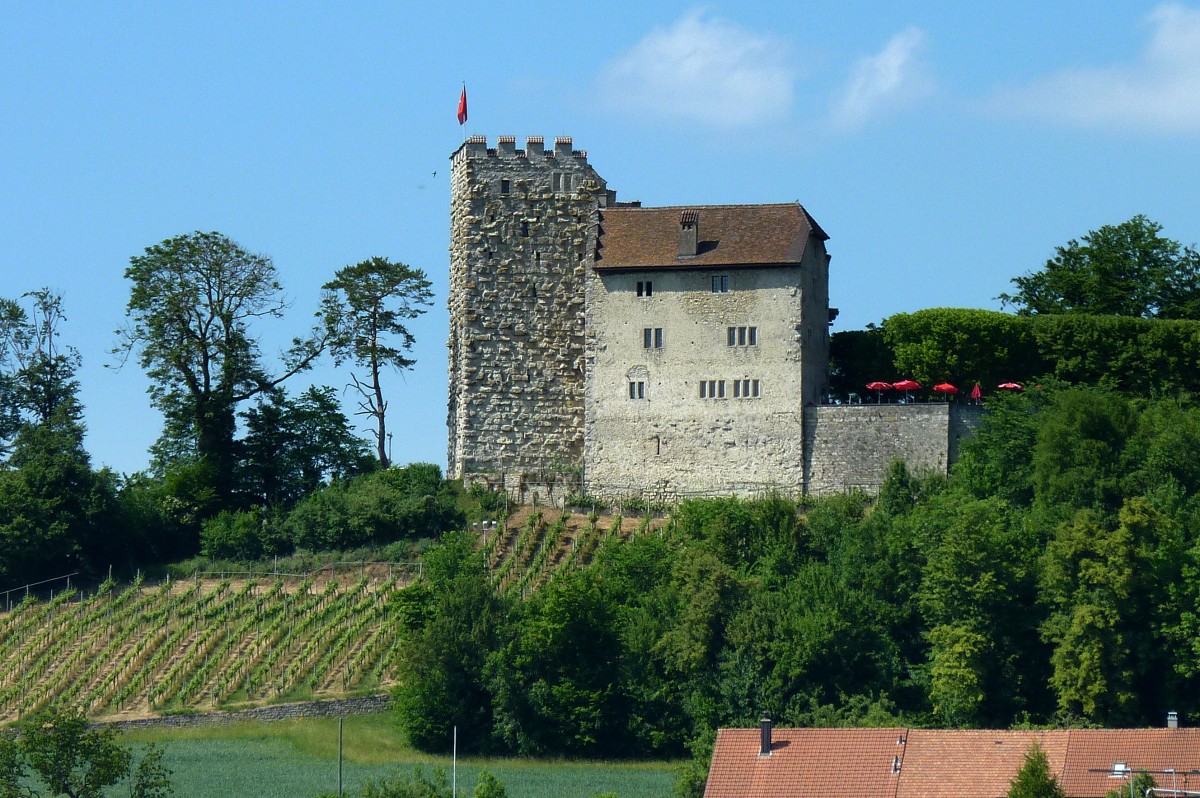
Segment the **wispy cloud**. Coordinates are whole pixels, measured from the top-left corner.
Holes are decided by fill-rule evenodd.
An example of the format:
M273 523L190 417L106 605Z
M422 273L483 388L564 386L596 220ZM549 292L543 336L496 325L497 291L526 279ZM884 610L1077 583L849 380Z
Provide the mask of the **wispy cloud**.
M910 104L928 95L933 89L933 79L920 58L926 36L919 28L909 27L893 36L878 54L862 58L856 64L841 96L836 100L831 117L832 124L841 129L859 129L875 116Z
M795 75L787 64L788 44L772 34L752 32L730 21L694 9L666 29L657 29L603 68L597 83L602 104L610 109L729 128L750 126L786 117L792 105Z
M1153 30L1149 43L1134 62L1083 69L1072 69L1049 75L1023 86L1000 91L991 101L993 107L1009 112L1087 127L1173 133L1200 133L1200 12L1174 2L1157 6L1145 20Z

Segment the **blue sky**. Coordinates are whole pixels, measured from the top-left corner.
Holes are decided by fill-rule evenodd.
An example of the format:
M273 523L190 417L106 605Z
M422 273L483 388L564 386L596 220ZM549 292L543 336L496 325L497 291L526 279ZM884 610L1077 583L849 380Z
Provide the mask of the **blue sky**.
M142 468L161 424L135 363L116 370L111 350L129 296L123 270L145 247L190 230L217 230L274 259L293 305L286 318L261 328L268 353L310 326L321 286L340 267L377 254L424 269L434 282L437 304L415 324L417 367L390 380L394 460L445 462L448 158L465 134L570 136L621 197L655 205L801 201L832 237L831 302L842 310L836 329L857 329L894 313L936 306L993 307L1012 277L1040 267L1060 243L1143 212L1184 244L1200 240L1200 5L1144 2L874 2L694 4L620 0L605 3L9 3L0 22L0 297L47 287L63 293L69 318L63 337L83 353L82 390L94 462L128 473ZM305 379L342 388L350 376L326 364ZM468 86L471 119L461 129L454 116L463 80Z

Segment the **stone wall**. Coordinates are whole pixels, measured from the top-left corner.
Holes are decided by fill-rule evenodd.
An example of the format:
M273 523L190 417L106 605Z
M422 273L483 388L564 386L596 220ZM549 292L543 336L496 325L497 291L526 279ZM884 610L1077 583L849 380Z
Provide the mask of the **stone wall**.
M807 491L811 496L860 489L873 493L880 487L890 463L902 459L914 473L945 473L957 459L960 441L971 434L982 414L982 407L952 403L924 404L868 404L812 407L805 410L805 435L804 460Z
M452 157L451 243L450 248L449 429L448 469L450 477L474 477L498 488L531 475L550 475L579 470L583 449L584 277L594 248L597 208L609 197L604 182L587 162L586 153L572 149L571 138L556 139L553 150L545 151L542 138L529 138L521 151L512 137L501 137L493 150L482 136L470 138Z
M805 276L812 267L806 264L733 269L675 269L594 273L588 279L584 483L587 494L605 499L644 498L662 502L686 496L755 493L773 489L799 494L803 486L803 404L817 397L824 387L803 382L812 326ZM754 345L728 345L728 328L755 329ZM710 291L712 275L727 275L731 289L725 294ZM701 395L700 382L723 387L721 396ZM637 296L636 285L652 280L653 296ZM824 309L816 334L825 335ZM646 329L651 330L651 347L644 346ZM630 384L645 386L632 398ZM741 386L753 387L748 396Z
M264 721L293 720L307 718L324 718L380 714L387 711L390 705L389 696L365 696L354 698L274 705L238 711L225 711L202 714L183 714L132 720L106 722L97 725L109 725L124 729L149 727L166 728L180 728L200 725L228 723L243 721Z

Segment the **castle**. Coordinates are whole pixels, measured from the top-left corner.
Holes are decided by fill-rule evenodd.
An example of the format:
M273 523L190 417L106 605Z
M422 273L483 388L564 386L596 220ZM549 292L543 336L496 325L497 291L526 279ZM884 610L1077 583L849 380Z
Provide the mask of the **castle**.
M888 463L899 456L918 468L946 470L976 414L954 405L825 405L830 323L837 312L829 309L827 234L800 204L651 207L620 201L570 138L558 138L549 150L541 137L529 137L521 150L512 136L501 136L494 149L476 135L452 154L449 375L449 475L502 488L522 499L560 501L567 490L607 498L638 497L658 499L777 490L792 494L877 486Z

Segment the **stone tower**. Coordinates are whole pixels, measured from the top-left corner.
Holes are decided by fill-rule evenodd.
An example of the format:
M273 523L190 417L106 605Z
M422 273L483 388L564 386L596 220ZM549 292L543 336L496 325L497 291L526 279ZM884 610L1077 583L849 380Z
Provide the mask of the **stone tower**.
M451 477L484 480L496 488L531 475L535 479L578 469L582 464L583 436L585 277L594 253L598 211L611 196L583 152L573 149L571 138L558 138L548 152L541 137L529 137L523 150L516 148L515 137L501 136L493 150L482 135L469 138L452 156L451 197L448 471Z

